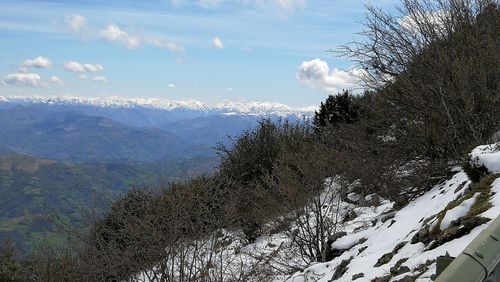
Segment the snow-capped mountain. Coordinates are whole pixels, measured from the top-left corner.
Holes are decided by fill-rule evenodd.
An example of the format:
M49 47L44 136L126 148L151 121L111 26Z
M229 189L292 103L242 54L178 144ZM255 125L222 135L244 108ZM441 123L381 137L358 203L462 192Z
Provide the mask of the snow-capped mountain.
M197 155L210 156L214 155L212 148L219 142L229 142L228 136L238 136L245 130L251 129L263 118L296 120L314 115L314 107L302 108L293 108L283 104L266 102L226 102L214 105L208 105L196 100L182 100L176 101L157 98L128 98L114 97L92 98L70 97L44 97L40 96L26 97L14 96L0 97L0 152L10 152L64 160L93 161L115 159L127 159L139 161L147 161L184 156ZM114 146L111 140L120 141L123 146Z
M311 115L316 110L316 106L310 106L298 108L293 108L284 104L269 102L233 102L229 101L220 103L213 105L208 105L202 102L192 99L180 100L168 100L160 98L125 98L114 96L94 98L86 98L69 96L57 97L31 96L33 97L12 96L4 97L0 96L0 103L6 103L28 105L72 106L82 106L102 108L112 108L133 109L140 108L167 111L181 110L198 112L207 114L224 113L230 113L254 115L266 115L289 116L293 115L299 117Z

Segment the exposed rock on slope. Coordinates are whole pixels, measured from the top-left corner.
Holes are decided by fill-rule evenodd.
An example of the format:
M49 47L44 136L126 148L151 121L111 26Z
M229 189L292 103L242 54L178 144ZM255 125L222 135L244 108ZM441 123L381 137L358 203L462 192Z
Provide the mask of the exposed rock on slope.
M352 232L333 243L332 248L349 246L361 238L367 238L366 242L355 246L330 262L316 264L294 275L288 281L331 281L338 267L347 268L343 275L335 281L428 281L435 272L435 258L448 252L452 256L456 256L487 226L489 221L497 217L500 213L500 174L494 174L487 176L479 183L472 183L466 174L460 170L449 180L436 186L431 190L395 213L392 225L390 221L378 222L372 227ZM493 145L477 147L472 153L473 158L477 156L480 163L485 165L489 171L494 173L499 172L500 162L500 150ZM342 261L352 258L347 266ZM345 226L348 230L352 222L347 222Z

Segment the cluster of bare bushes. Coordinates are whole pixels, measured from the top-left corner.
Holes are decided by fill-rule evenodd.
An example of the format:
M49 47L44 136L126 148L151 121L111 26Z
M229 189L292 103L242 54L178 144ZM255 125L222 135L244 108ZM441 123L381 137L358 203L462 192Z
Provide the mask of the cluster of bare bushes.
M351 161L344 170L351 179L362 179L362 189L376 191L387 191L387 196L397 196L404 188L429 187L428 180L440 180L449 167L460 163L463 158L474 146L491 142L500 125L500 73L496 70L500 69L500 10L497 2L485 0L404 0L396 16L369 6L369 16L365 25L366 29L362 34L365 40L349 44L340 49L340 53L354 59L364 72L360 78L370 90L359 100L364 116L358 123L338 128L333 132L336 148L346 148L338 151Z

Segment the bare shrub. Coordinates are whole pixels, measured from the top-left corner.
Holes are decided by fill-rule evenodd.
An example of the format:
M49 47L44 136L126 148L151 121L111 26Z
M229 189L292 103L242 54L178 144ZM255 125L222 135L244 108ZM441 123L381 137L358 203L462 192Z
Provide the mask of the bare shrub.
M373 7L368 7L368 16L365 24L366 30L361 34L363 39L340 48L340 53L356 61L365 74L361 77L366 86L377 91L378 97L371 106L374 112L378 112L380 120L387 120L386 125L396 129L394 137L411 151L432 159L459 159L474 145L486 142L500 127L500 90L499 61L500 19L498 5L495 1L483 0L462 1L458 0L403 0L398 14L394 15L386 13Z
M280 121L274 122L268 119L261 121L255 130L246 132L235 141L232 147L228 148L223 146L219 148L221 155L221 163L217 175L221 189L229 191L234 202L237 218L233 218L236 224L242 227L248 241L252 243L261 232L262 225L278 215L281 211L279 207L279 196L264 178L268 175L272 175L277 161L285 152L300 150L308 144L308 140L313 138L313 128L306 122L291 123L287 121Z
M346 124L330 131L331 143L338 153L337 171L352 181L360 180L359 192L377 192L402 204L414 197L447 175L448 167L461 163L461 158L475 145L487 143L500 126L500 100L499 54L500 19L498 5L495 1L479 0L466 1L452 0L403 0L397 14L389 14L370 6L361 40L344 46L339 50L341 54L353 59L365 72L361 79L371 91L364 94L359 101L363 117L356 124Z
M291 221L291 227L285 231L291 240L294 247L299 250L299 254L305 264L315 261L326 261L325 249L330 247L327 245L328 237L335 233L337 224L340 220L339 210L330 210L334 206L339 207L342 189L340 185L340 179L336 179L337 185L333 185L333 179L327 177L334 174L334 151L316 139L305 140L300 141L301 145L296 147L293 151L287 151L279 158L272 175L268 175L268 182L279 198L283 215Z

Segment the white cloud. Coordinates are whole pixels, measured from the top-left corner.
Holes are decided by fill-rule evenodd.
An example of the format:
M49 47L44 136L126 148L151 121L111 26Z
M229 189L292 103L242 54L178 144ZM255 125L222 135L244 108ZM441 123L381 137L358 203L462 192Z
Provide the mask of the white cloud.
M170 1L171 5L176 6L178 6L184 3L184 0L170 0L169 3Z
M235 1L217 0L198 0L197 2L201 7L206 8L214 8L220 6L223 2L227 2L232 4L235 3L242 5L248 6L252 6L260 9L267 10L273 12L286 11L290 11L294 10L298 8L302 8L306 5L306 0L239 0ZM179 0L171 0L172 5L180 5L185 1Z
M68 71L77 73L94 72L103 71L104 69L103 65L97 64L91 64L87 63L83 64L75 61L68 61L64 63L64 69Z
M301 8L305 6L305 0L255 0L256 5L259 6L264 7L273 6L286 10L292 10L297 8Z
M70 15L66 15L65 20L65 22L68 28L72 31L77 33L79 32L85 27L86 23L86 19L82 16L78 14L72 14Z
M107 39L108 41L117 42L124 44L129 48L131 49L136 48L138 47L140 43L139 38L138 38L134 36L130 36L127 32L123 31L116 25L111 24L106 27L106 29L102 30L100 34L103 38Z
M178 52L183 50L183 48L172 41L162 41L159 39L155 37L151 37L143 39L143 42L157 48L164 49L172 51L178 51Z
M43 81L40 75L36 73L13 73L7 75L3 77L2 82L3 84L8 85L16 85L32 87L36 88L41 87L46 87L47 83Z
M87 64L83 64L83 68L88 72L94 72L103 71L104 69L102 65L98 64L91 64L85 63Z
M175 84L171 83L167 85L169 88L174 88L177 86Z
M25 60L21 66L21 67L28 68L26 67L44 68L48 68L52 67L53 64L51 60L47 58L39 56L40 57L38 57L34 59L29 59Z
M212 42L213 46L218 49L223 49L224 47L224 45L219 37L215 37Z
M84 74L80 74L79 76L78 74L78 79L83 80L87 80L88 78L88 76Z
M201 6L205 8L213 8L219 6L225 0L199 0L198 3Z
M399 24L404 28L410 31L416 32L420 33L419 26L423 26L428 29L428 25L432 26L435 28L441 29L443 32L445 29L444 22L446 22L446 18L449 17L449 13L442 11L428 11L428 12L416 14L417 15L407 15L399 19Z
M9 74L4 76L0 81L4 85L13 85L30 87L35 88L44 88L48 87L52 85L59 85L61 86L65 84L60 78L56 76L52 76L47 80L43 80L39 74L35 73L30 73L26 72L24 73L15 73Z
M105 83L106 82L108 81L107 78L106 78L102 76L94 76L92 79L92 81L101 82Z
M232 92L233 90L233 88L229 87L227 88L226 89L227 92Z
M106 28L100 32L100 36L105 39L111 42L116 42L125 45L128 49L133 49L137 48L142 45L148 45L162 49L165 49L173 51L181 51L184 49L172 41L163 41L156 37L143 37L136 35L132 35L125 31L121 30L118 26L113 24L109 24Z
M49 79L49 83L56 85L62 85L60 86L64 85L64 83L59 77L55 76L51 76Z
M336 69L331 70L326 62L318 59L303 62L300 66L297 75L298 80L312 88L331 93L339 92L343 89L348 89L359 88L357 76L362 75L362 71L358 70L347 71Z
M288 11L292 11L296 9L305 7L306 3L306 0L239 0L240 3L253 6L259 9L271 12L280 14L280 13Z

